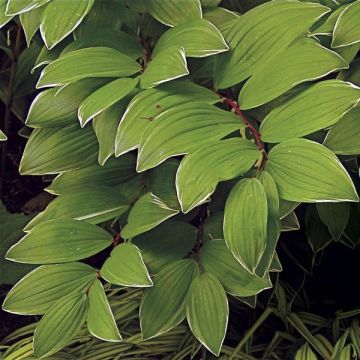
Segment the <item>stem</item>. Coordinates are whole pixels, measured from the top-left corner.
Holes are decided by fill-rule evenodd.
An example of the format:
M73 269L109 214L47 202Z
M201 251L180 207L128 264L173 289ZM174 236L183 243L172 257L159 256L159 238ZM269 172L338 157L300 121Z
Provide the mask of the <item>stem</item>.
M16 73L17 63L18 58L20 53L21 39L21 26L17 24L17 29L14 49L13 52L13 58L10 70L10 74L8 88L4 118L3 123L4 121L4 133L9 137L11 111L14 95L14 89ZM4 195L3 194L3 190L6 177L7 157L7 153L8 141L6 141L2 144L1 163L0 167L2 175L0 179L0 196Z

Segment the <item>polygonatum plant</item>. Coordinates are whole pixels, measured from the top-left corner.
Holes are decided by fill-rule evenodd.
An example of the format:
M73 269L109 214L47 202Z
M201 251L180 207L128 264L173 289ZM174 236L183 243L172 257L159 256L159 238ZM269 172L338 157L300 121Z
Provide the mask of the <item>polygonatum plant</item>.
M351 231L350 221L359 211L357 156L360 152L360 68L357 56L360 46L360 1L334 0L305 1L289 0L251 1L179 0L0 0L1 24L6 27L12 24L23 29L27 44L41 47L32 69L39 74L36 85L37 93L27 114L26 127L32 130L21 160L20 171L22 175L44 175L52 180L46 190L57 197L25 226L26 235L8 250L6 258L16 262L39 265L15 285L4 300L3 309L14 313L43 315L35 332L33 346L36 358L48 357L66 345L85 323L91 334L106 341L122 341L104 290L110 287L139 287L143 289L139 318L143 339L149 339L169 331L186 318L194 336L213 354L219 354L226 332L229 314L228 295L252 303L258 293L271 287L272 272L282 271L276 248L280 233L299 228L294 209L301 203L317 203L313 209L333 239L356 243L360 238Z

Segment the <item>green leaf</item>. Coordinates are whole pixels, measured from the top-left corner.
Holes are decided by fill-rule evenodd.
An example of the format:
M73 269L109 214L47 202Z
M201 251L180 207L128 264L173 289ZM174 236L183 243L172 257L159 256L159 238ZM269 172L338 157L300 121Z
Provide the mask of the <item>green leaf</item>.
M252 76L246 83L239 94L239 104L242 109L250 109L264 104L278 97L295 86L304 82L318 79L334 71L349 67L347 62L336 53L322 46L312 39L306 38L295 42L289 47L279 52L257 67ZM314 59L316 59L316 65L314 65Z
M212 140L218 140L236 130L243 128L245 126L239 120L238 116L230 112L222 110L213 106L201 103L193 103L175 106L167 111L160 114L145 131L143 134L138 155L137 171L141 172L156 166L168 158L177 155L189 153L200 148L205 144Z
M356 319L352 321L352 322L349 335L350 335L350 338L356 353L358 356L360 353L360 330L359 321Z
M326 137L324 141L324 145L332 151L337 154L342 155L355 155L360 154L360 124L359 120L360 112L360 107L356 107L349 112L339 121L331 128Z
M2 141L6 141L7 140L7 136L5 135L3 131L0 130L0 143Z
M6 15L6 11L5 13L6 8L7 0L0 0L0 28L7 24L10 20L11 21L14 15Z
M317 356L315 354L312 350L308 343L306 343L296 352L295 359L296 360L317 360Z
M6 14L9 15L17 15L26 12L44 5L45 4L51 0L8 0L6 8Z
M345 9L346 5L343 5L332 11L325 21L322 21L318 27L315 27L315 29L311 31L312 36L313 35L332 35L336 22L339 16L342 12Z
M60 90L57 88L49 89L45 90L38 94L31 104L26 121L26 125L31 127L38 128L59 127L59 126L75 124L77 117L78 108L83 100L98 88L103 85L108 80L88 78L90 79L83 79L66 86Z
M103 287L100 281L96 280L89 290L89 302L87 318L87 327L90 333L94 336L102 340L114 342L118 342L122 341L122 338L117 327L114 317L109 304Z
M287 200L302 202L320 202L359 201L355 188L350 177L342 165L334 154L323 146L317 143L304 139L293 139L277 145L270 152L269 159L266 165L266 169L274 179L277 185L280 197Z
M347 328L341 337L339 338L334 347L334 352L333 350L332 358L335 360L349 360L345 358L342 357L344 347L345 347L346 342L349 335L350 328ZM351 357L348 358L351 360Z
M202 17L202 12L201 7L200 0L188 0L185 7L183 3L180 3L175 0L146 0L146 7L149 13L159 21L164 24L169 26L173 26L190 21L191 20L197 19Z
M334 240L339 240L347 225L349 220L350 212L350 205L347 203L319 203L316 205L321 220L328 228L331 235L333 236Z
M211 104L215 103L220 100L219 96L213 92L205 88L188 81L173 81L169 84L163 84L154 89L150 89L142 91L133 98L121 120L118 129L116 139L116 156L137 148L139 145L142 134L160 114L173 107L195 101Z
M208 7L204 9L203 17L207 20L208 20L213 24L219 29L221 33L226 35L227 32L232 25L234 21L238 20L239 16L238 14L225 8L219 7Z
M24 12L19 15L20 22L24 32L27 44L29 47L31 40L38 29L40 25L43 12L44 11L46 7L39 7L33 9L29 11Z
M33 269L33 266L13 263L5 259L5 255L9 248L17 242L23 235L22 228L28 223L32 216L26 216L21 213L9 213L4 205L0 201L0 226L1 230L0 235L0 284L13 284L16 282L27 273Z
M336 47L334 48L345 46L359 42L360 42L360 1L355 1L343 10L336 22L335 27L333 32L333 36L332 47Z
M198 275L192 282L186 301L186 316L191 330L195 337L211 352L217 356L219 355L225 336L228 322L229 310L227 297L225 291L217 278L210 273L204 273Z
M148 339L162 334L170 330L181 322L185 317L185 306L184 301L187 295L191 283L193 279L199 272L198 266L196 262L190 259L184 259L169 264L160 271L154 278L154 286L144 290L140 305L140 323L143 339Z
M91 9L94 3L94 0L80 0L74 1L52 0L46 7L45 11L43 12L40 30L43 40L48 49L52 49L57 44L71 33L76 28Z
M26 226L25 231L29 231L36 225L42 222L55 219L68 219L83 220L95 224L111 219L124 213L128 208L128 200L117 190L105 186L98 185L80 188L75 193L66 193L59 196L48 205L45 211L40 213Z
M17 243L10 248L6 255L7 259L17 262L35 264L46 264L62 262L70 262L86 258L96 254L112 244L112 236L107 232L99 227L85 222L73 220L60 220L56 219L41 223L36 226Z
M218 182L232 179L246 173L254 164L258 158L259 154L255 144L245 139L234 138L232 139L209 143L203 148L189 154L183 159L177 173L176 184L179 201L181 205L182 211L186 213L202 203L207 201L209 197L215 190Z
M284 141L292 138L301 137L330 126L334 124L352 108L357 104L360 99L360 89L352 84L337 80L323 81L311 86L304 91L292 97L269 113L262 122L260 128L262 141L275 143Z
M281 220L281 232L284 232L298 230L300 229L300 225L296 215L295 212L291 212L283 218Z
M118 101L122 99L132 91L137 85L138 79L126 78L122 78L113 81L105 85L94 92L83 101L80 106L78 110L78 116L81 126L83 127L92 119L97 115L108 108L113 105Z
M279 207L279 211L280 219L282 219L284 218L294 210L296 209L299 204L298 202L294 202L285 200L284 199L280 199Z
M249 273L235 258L229 250L223 239L211 240L204 243L200 251L200 261L206 272L209 272L216 276L222 284L227 293L237 296L246 297L255 295L266 289L271 288L271 284L270 279L267 275L261 278L254 274Z
M267 200L268 209L267 228L267 236L265 249L263 254L256 269L256 274L260 277L264 277L266 273L269 269L273 260L278 239L280 235L280 227L279 201L279 197L276 185L272 177L267 171L263 170L258 178L264 188Z
M154 49L154 55L156 56L173 46L184 48L186 57L204 57L221 53L229 49L220 31L211 23L207 20L201 19L200 19L184 23L166 31L159 39Z
M167 219L179 213L179 210L170 208L158 197L150 192L148 192L139 198L133 206L128 216L127 223L121 232L122 237L126 239L134 237L155 227Z
M96 278L96 270L88 265L78 262L72 263L40 266L28 274L13 287L7 295L2 307L6 311L19 314L42 314L48 311L53 304L68 294L73 293L83 294L87 288Z
M86 319L88 304L86 294L76 294L71 294L61 299L55 304L50 309L43 317L38 324L35 332L33 341L34 355L38 358L42 358L54 354L70 342L73 337L79 332L81 327Z
M224 235L227 246L235 257L249 272L253 274L264 252L266 246L267 226L268 208L265 190L259 180L253 178L240 180L231 191L226 202L224 218Z
M260 5L240 16L238 20L234 21L232 26L226 33L226 40L230 47L230 51L220 56L217 61L214 73L215 75L215 88L226 88L238 83L246 79L253 74L270 54L275 54L286 47L291 43L300 35L307 31L311 26L314 23L330 10L330 9L315 3L284 0L285 1L273 1ZM277 66L271 70L279 68Z
M97 157L97 139L91 128L82 129L77 125L71 125L61 128L57 128L35 129L31 135L26 145L20 164L20 173L23 175L35 175L52 174L71 170L91 164Z
M185 55L183 48L178 48L173 46L165 49L159 53L155 54L143 73L140 78L140 84L141 88L150 88L159 85L159 84L173 80L189 74L189 69L188 71Z
M101 183L104 186L110 186L112 187L123 183L132 178L136 175L135 168L136 160L134 154L128 154L118 158L109 159L104 166L99 166L98 162L91 165L75 170L59 174L46 189L49 192L56 195L74 192L74 190L84 187L94 186Z
M125 286L138 287L148 287L153 285L152 281L144 263L139 249L135 245L128 243L117 245L112 251L110 256L103 265L100 271L100 275L108 282L112 284Z
M194 246L197 238L197 229L193 226L184 222L173 220L169 220L151 230L134 238L131 242L139 247L141 251L143 259L151 274L157 273L166 265L174 261L184 258L191 250Z
M125 77L130 76L140 71L140 66L136 61L114 49L105 47L92 47L73 51L62 56L45 67L41 74L39 81L37 85L38 88L56 86L61 86L88 77Z
M103 166L108 159L115 153L115 144L116 134L120 119L126 110L127 106L130 102L131 94L130 94L94 117L92 124L99 143L99 153L98 160L99 164Z

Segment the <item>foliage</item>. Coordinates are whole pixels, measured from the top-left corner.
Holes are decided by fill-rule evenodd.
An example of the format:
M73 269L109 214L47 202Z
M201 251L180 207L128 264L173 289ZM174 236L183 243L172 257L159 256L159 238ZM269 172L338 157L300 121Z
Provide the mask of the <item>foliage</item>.
M24 122L23 134L31 132L20 163L20 174L46 176L52 180L46 190L57 197L25 226L26 235L8 250L6 258L15 262L41 265L15 284L3 303L4 310L20 314L43 315L37 326L32 346L36 358L50 357L87 329L94 336L109 342L120 342L127 336L126 317L117 317L104 289L110 288L141 297L139 308L142 339L168 336L186 318L194 337L215 356L221 354L229 318L229 300L234 296L252 304L260 292L271 287L274 274L282 269L276 248L281 231L298 230L299 224L294 209L301 203L307 203L306 230L312 252L317 253L333 239L355 247L360 239L355 223L359 212L357 155L360 151L358 124L360 89L358 50L360 46L360 1L260 1L251 10L250 1L234 9L231 1L203 0L170 1L158 0L81 0L70 2L59 0L0 0L0 23L9 34L3 37L1 47L10 66L1 80L0 97L6 108L3 130L8 133L11 113ZM278 310L266 307L264 318L275 312L300 332L315 350L327 360L332 354L313 337L282 300ZM313 356L307 344L295 355L300 359ZM106 258L100 263L89 263L89 258L100 253ZM342 352L348 335L344 336L335 353ZM23 30L28 47L21 52ZM281 286L276 286L275 292L281 300ZM129 340L118 345L126 351ZM354 344L352 348L360 356L359 349Z

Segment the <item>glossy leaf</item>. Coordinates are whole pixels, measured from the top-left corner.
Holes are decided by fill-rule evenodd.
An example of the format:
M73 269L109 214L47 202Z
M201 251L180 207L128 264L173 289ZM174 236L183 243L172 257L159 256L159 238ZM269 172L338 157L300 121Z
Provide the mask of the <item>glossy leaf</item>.
M112 237L109 233L97 226L84 222L73 220L51 220L39 224L29 233L18 242L10 248L6 255L7 259L17 262L36 264L45 264L63 262L70 262L86 258L99 252L112 244Z
M33 100L28 113L26 121L26 125L31 127L38 128L58 127L64 125L70 125L76 123L78 107L79 107L82 101L94 91L105 83L104 79L94 79L84 79L66 86L60 90L56 88L44 90Z
M6 10L6 14L9 15L15 15L23 13L39 7L44 5L45 4L51 0L8 0L7 3Z
M46 189L48 191L53 194L59 195L60 194L70 193L77 189L84 187L94 186L101 183L104 186L110 186L112 187L123 183L132 178L136 175L135 168L136 159L132 154L128 154L116 159L111 159L103 166L99 166L99 163L94 163L88 166L72 171L59 174Z
M92 119L97 115L108 108L115 103L123 98L127 95L134 89L137 84L138 80L130 78L121 78L113 81L105 85L94 92L83 101L80 106L78 110L78 116L81 126L83 127Z
M187 155L182 161L177 173L176 184L178 196L181 206L183 212L188 212L195 207L208 200L209 196L214 192L218 182L228 180L244 174L251 168L258 158L259 153L254 143L244 139L235 138L233 139L210 143L198 150Z
M281 51L258 66L252 77L248 80L242 89L239 96L239 104L242 109L250 109L264 104L276 98L297 85L304 82L318 79L332 72L348 67L347 62L336 53L322 46L312 39L302 39L295 42L289 47ZM314 64L314 59L316 59L316 67Z
M204 273L197 276L192 282L186 302L186 317L193 334L202 344L214 354L218 356L220 352L225 336L228 322L229 310L227 297L225 291L217 278L210 273Z
M291 43L301 34L305 32L314 23L330 10L329 9L316 3L291 1L286 0L284 1L271 1L256 7L240 17L233 24L226 34L226 40L230 47L230 51L220 56L216 64L215 71L215 88L226 88L242 81L252 75L270 54L275 54L286 47Z
M147 0L146 3L146 8L152 16L162 23L169 26L174 26L186 22L190 20L197 19L202 17L202 12L201 7L200 0L188 0L185 6L181 3L175 0Z
M103 265L100 271L100 275L108 282L112 284L125 286L138 287L149 287L153 284L142 258L140 251L136 246L129 243L124 243L115 247L108 258Z
M169 81L185 76L189 74L189 70L188 70L185 56L184 49L173 46L165 49L159 53L155 54L150 62L147 66L145 72L141 75L140 82L140 86L143 88L150 88Z
M337 80L326 80L318 83L301 92L270 112L261 124L260 130L263 142L279 142L294 138L303 136L333 125L353 107L357 104L360 99L360 89L352 84Z
M335 240L339 240L347 225L349 220L350 212L350 205L347 203L320 203L316 205L321 221L328 227L329 231Z
M80 0L74 1L52 0L46 7L46 8L42 15L42 19L40 29L41 34L46 46L50 49L52 48L67 36L78 26L94 4L94 0Z
M179 213L179 210L170 208L158 197L152 193L148 192L138 199L130 211L127 222L128 221L127 225L123 228L121 234L126 239L134 237L151 229L155 227L167 219Z
M251 179L244 179L238 182L231 191L226 202L224 218L224 235L227 246L235 257L249 272L253 274L264 252L266 246L267 226L268 208L266 194L262 185L256 178Z
M70 342L73 337L78 333L86 318L88 305L86 294L76 294L71 294L61 299L56 303L50 309L43 317L38 324L35 332L33 341L34 355L39 358L54 354Z
M163 113L158 116L151 126L146 129L142 137L138 156L137 171L144 171L156 166L168 158L177 155L189 153L200 148L205 144L212 140L218 140L230 133L243 127L237 116L230 112L222 110L213 106L195 102L189 104L176 106Z
M87 318L87 327L90 333L94 336L102 340L114 342L122 341L122 338L117 327L115 320L108 301L103 287L100 281L96 280L90 289L88 294L89 302Z
M88 77L124 77L132 75L136 73L140 70L140 65L136 63L133 59L125 55L114 49L105 47L93 47L73 51L62 56L45 67L41 74L39 81L37 85L38 88L54 86L61 86Z
M324 145L332 151L337 154L342 155L356 155L360 153L360 124L359 120L360 116L360 107L356 107L349 112L338 122L331 128L326 137L324 141Z
M96 270L88 265L77 262L72 263L52 265L44 265L37 268L28 274L13 287L7 295L2 307L6 311L19 314L42 314L48 311L52 305L65 296L71 293L83 294L85 290L89 287L96 278Z
M163 334L177 325L185 318L185 305L184 301L188 293L189 288L193 279L199 272L197 263L193 260L189 259L184 259L169 264L160 271L154 278L154 286L145 290L142 297L140 305L140 323L142 334L144 339L148 339Z
M323 146L317 143L304 139L293 139L277 145L270 152L266 168L276 182L279 192L281 198L292 201L307 202L323 202L330 201L334 202L345 201L358 201L358 197L351 179L347 172L334 154Z
M82 220L96 224L113 218L120 215L126 211L128 207L128 200L117 190L105 186L97 185L96 186L84 187L73 193L66 193L59 196L49 204L45 210L37 215L33 220L29 222L24 231L29 231L38 224L45 221L56 219L69 219Z
M35 129L31 135L26 145L20 164L20 173L23 175L35 175L52 174L67 171L91 164L97 157L97 141L95 135L91 129L82 129L77 125L71 125L61 128Z
M169 220L151 230L132 239L132 243L139 247L145 263L151 274L157 273L167 264L183 258L189 253L194 246L197 238L197 229L193 226L184 222L173 220Z
M200 260L206 272L210 272L219 279L227 293L237 296L246 297L255 295L272 286L268 276L261 278L248 272L235 258L225 244L223 239L207 241L202 247L200 253Z
M335 27L333 32L333 36L332 47L341 47L360 42L360 1L355 1L343 10L336 22Z
M154 49L154 55L156 56L172 46L177 46L184 49L186 57L203 57L221 53L228 50L229 48L224 39L220 31L211 23L207 20L201 19L200 19L184 23L166 31L159 39Z
M191 102L197 101L212 104L220 100L219 96L207 89L191 82L177 80L167 84L163 84L154 89L150 89L142 91L133 98L122 118L117 131L116 142L116 156L137 148L139 145L141 137L143 133L161 113L177 105L185 104Z

